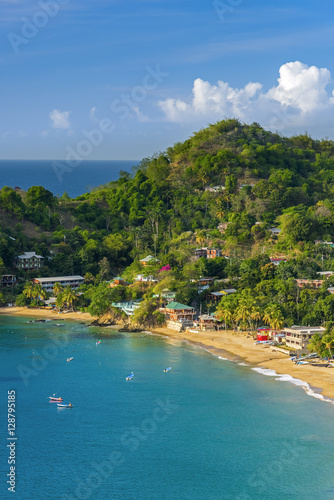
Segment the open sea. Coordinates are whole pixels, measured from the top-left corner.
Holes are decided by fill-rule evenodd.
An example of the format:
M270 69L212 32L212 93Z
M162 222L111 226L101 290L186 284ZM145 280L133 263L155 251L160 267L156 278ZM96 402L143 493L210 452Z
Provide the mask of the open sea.
M13 188L17 187L26 190L35 185L40 185L52 192L55 195L61 196L64 192L68 193L70 197L76 197L102 184L118 179L120 170L130 171L131 167L140 163L136 160L98 161L83 161L75 167L69 167L65 161L60 160L55 168L53 160L0 160L0 189L4 186L8 186Z
M334 499L334 406L309 395L300 387L281 377L265 376L249 367L214 356L196 346L147 334L126 334L59 319L41 323L28 323L28 318L1 316L0 321L0 401L1 409L0 498L26 500L66 499L93 500L181 500L185 499L268 500L321 500ZM16 407L15 452L16 494L7 491L8 457L10 453L7 424L7 392L15 389ZM60 409L47 399L54 394L63 397L65 403L71 402L75 407ZM134 379L126 382L126 376L134 371ZM163 369L170 366L172 371L164 374Z

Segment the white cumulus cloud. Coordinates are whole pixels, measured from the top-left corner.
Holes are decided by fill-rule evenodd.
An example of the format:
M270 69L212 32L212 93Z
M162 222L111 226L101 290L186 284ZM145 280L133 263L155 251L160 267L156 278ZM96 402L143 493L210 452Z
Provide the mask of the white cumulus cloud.
M50 112L49 116L52 122L52 124L53 128L58 129L63 129L67 130L71 128L71 125L69 120L70 112L70 111L62 111L55 109Z
M267 91L263 91L263 85L258 82L249 82L241 89L231 87L227 82L219 81L215 85L198 77L194 82L192 92L192 97L186 100L171 98L157 102L168 121L182 123L203 124L228 117L236 117L242 121L250 123L254 121L261 123L265 127L278 130L294 131L298 130L313 129L318 126L325 131L329 128L334 129L333 113L334 109L334 92L329 93L326 89L331 82L331 75L329 69L310 66L297 61L283 64L279 70L279 76L277 85Z

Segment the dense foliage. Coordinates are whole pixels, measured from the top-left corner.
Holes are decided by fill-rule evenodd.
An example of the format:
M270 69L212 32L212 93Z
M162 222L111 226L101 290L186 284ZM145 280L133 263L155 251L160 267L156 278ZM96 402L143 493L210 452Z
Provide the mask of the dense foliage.
M334 142L327 140L314 140L307 135L288 138L266 131L257 124L245 125L233 119L219 122L199 131L183 143L177 143L166 151L144 159L130 172L120 172L119 179L71 200L65 192L59 199L41 186L33 186L26 192L4 186L0 192L0 273L15 273L21 280L16 288L22 303L31 300L22 291L24 281L35 276L81 275L86 277L86 288L78 303L92 312L105 311L114 293L102 283L119 274L132 283L137 274L153 274L157 282L151 288L161 285L176 292L176 300L210 311L216 307L206 300L207 291L199 294L196 280L206 275L226 282L214 285L213 290L231 286L243 293L219 306L228 324L240 323L250 326L258 321L255 309L259 309L263 321L283 318L285 324L301 323L317 324L334 319L334 297L326 292L330 281L317 290L307 288L299 290L295 278L315 279L318 271L334 269L333 249L328 245L315 245L316 240L331 241L334 229ZM14 257L25 251L33 251L45 257L45 265L37 272L18 271L14 266ZM222 249L225 257L195 260L194 248L211 245ZM120 289L117 294L126 300L145 296L147 290L130 289L126 292ZM161 259L159 266L143 268L138 258L151 254ZM141 318L146 314L152 319L154 300L148 295L145 304L136 315ZM283 256L288 262L275 266L270 263L269 256ZM281 228L281 235L275 238L269 230L273 226ZM232 319L225 310L231 300L235 313ZM159 268L170 265L171 270L159 272ZM219 231L218 224L226 223L225 230ZM14 292L3 289L2 293L9 296Z

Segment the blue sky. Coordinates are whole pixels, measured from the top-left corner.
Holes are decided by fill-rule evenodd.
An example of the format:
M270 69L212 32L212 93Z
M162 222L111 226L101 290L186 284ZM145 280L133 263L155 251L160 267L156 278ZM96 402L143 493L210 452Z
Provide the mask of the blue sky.
M203 0L88 0L84 2L76 0L0 0L0 61L1 67L0 90L0 159L63 159L75 154L82 159L141 159L187 138L194 131L220 119L235 116L247 124L256 121L265 127L287 135L307 131L316 137L334 137L333 113L334 109L333 85L334 5L328 0L323 0L320 5L313 1L216 0L212 2Z

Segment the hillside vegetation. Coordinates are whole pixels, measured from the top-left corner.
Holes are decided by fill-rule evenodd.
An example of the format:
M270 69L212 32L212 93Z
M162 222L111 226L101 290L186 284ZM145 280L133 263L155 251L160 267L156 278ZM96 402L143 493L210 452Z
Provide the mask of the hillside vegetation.
M334 142L329 140L314 140L306 134L288 138L266 131L257 124L245 125L232 119L219 122L199 131L186 141L142 161L131 173L121 171L118 179L71 200L66 194L58 199L42 187L35 186L24 192L2 187L0 194L0 254L3 273L15 272L13 265L14 256L26 251L35 251L45 257L45 266L37 273L43 276L53 275L90 274L99 282L121 274L129 280L141 270L138 259L148 254L159 257L162 265L169 264L178 283L179 299L194 301L197 293L184 283L204 275L230 280L239 279L237 287L247 290L276 279L314 278L319 270L333 268L332 248L315 244L316 239L331 241L334 234ZM201 246L220 247L226 258L194 260L194 248ZM298 302L291 291L289 311L284 313L290 323L297 319L296 307L290 304ZM282 255L290 261L274 269L268 258ZM273 237L269 229L274 226L282 230L278 238ZM273 303L278 292L265 290ZM19 271L18 275L25 279L37 275ZM220 223L229 223L222 232L217 229ZM299 310L298 319L303 316Z

